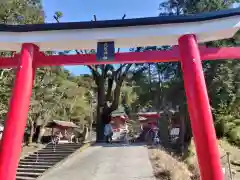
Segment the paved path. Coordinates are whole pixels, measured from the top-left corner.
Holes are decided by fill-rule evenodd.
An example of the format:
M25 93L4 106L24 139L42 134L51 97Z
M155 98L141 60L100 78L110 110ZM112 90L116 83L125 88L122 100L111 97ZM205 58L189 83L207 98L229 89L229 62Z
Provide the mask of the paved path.
M55 168L43 176L38 180L139 180L137 179L146 180L156 180L153 176L153 172L148 156L148 152L146 147L138 145L132 145L126 146L119 144L111 145L97 145L90 147L79 153L71 157L61 165Z

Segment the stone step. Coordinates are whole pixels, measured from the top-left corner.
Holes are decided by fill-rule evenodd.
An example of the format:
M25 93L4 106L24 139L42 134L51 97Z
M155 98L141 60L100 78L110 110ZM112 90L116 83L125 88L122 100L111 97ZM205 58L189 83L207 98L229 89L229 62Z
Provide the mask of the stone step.
M16 180L35 180L37 178L33 177L28 177L16 176Z
M37 152L36 154L32 154L27 157L38 157L36 156L41 157L66 157L70 154L72 153L66 154L68 153L62 153L64 154L58 153L59 154L55 153L42 154L38 154L37 156Z
M44 148L39 150L38 152L33 152L35 153L31 154L23 159L20 160L19 165L17 171L17 175L16 180L34 180L41 175L48 169L67 157L68 156L73 153L83 145L81 144L57 144L55 148L55 152L52 145L48 145ZM38 161L36 163L36 161L38 157Z
M54 145L50 144L46 146L43 148L48 147L79 147L83 145L81 144L60 144Z
M33 173L41 173L45 172L46 169L42 169L32 168L19 168L18 167L17 172L23 172L30 173L28 172Z
M47 166L51 165L51 166L56 164L58 162L48 162L50 161L46 162L34 162L24 161L26 162L22 161L24 162L20 161L19 164L19 166L24 165L34 165L32 166L37 165L47 165Z
M78 149L79 149L79 147L75 148L71 147L67 147L65 148L55 148L57 149L49 148L45 148L41 150L37 151L39 152L46 151L53 151L54 153L54 149L56 151L74 151Z
M39 162L57 162L61 159L40 159L42 158L38 159L38 161ZM32 163L30 162L35 163L37 160L37 159L33 158L35 159L21 159L20 162L27 162Z
M43 164L26 164L28 165L21 164L23 165L19 165L18 168L22 168L35 169L33 168L39 169L43 169L44 170L49 168L53 166L46 164L47 165Z
M64 151L62 152L67 151L74 151L80 148L55 148L57 149L49 148L45 148L40 150L37 152L51 151L51 152L58 151Z
M76 147L80 147L83 145L60 145L52 146L54 145L50 145L43 147L46 148L55 148L53 147L60 148L71 147L75 148L74 147L78 148Z
M49 160L60 160L64 158L65 157L67 156L56 156L52 155L54 156L29 156L24 158L24 160L38 160L36 159L40 160L40 159L48 161Z
M49 145L43 148L55 148L53 147L58 148L78 148L82 146L83 145L68 145L62 146L64 145L60 145L52 146L54 145Z
M72 143L67 143L63 144L56 144L56 146L81 146L83 144L78 143L80 144ZM53 146L53 144L49 144L45 147L49 146Z
M56 149L50 148L45 148L40 150L37 152L46 151L55 151L53 150L58 151L66 151L66 150L70 151L72 149L73 150L78 149L80 148L54 148Z
M27 172L17 172L17 176L24 177L31 177L36 178L40 176L41 175L43 174L41 173L31 172L25 173Z
M76 151L77 150L66 150L68 151L60 150L62 151L56 150L57 151L49 150L41 150L43 151L39 151L38 154L70 154ZM38 153L34 153L32 154L36 154Z

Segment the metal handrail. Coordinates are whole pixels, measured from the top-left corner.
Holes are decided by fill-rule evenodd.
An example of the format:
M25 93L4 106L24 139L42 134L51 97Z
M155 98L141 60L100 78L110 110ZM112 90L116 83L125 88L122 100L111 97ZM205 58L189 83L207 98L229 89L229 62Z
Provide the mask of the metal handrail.
M227 153L223 155L220 157L221 160L226 157L227 159L228 166L229 176L226 180L229 179L229 180L233 180L233 176L231 167L230 158L230 153L229 152L225 152ZM196 177L196 178L200 178L200 175L199 175L197 176Z
M233 175L231 166L230 157L230 152L228 152L226 153L227 157L228 165L230 175L230 179L233 180Z
M228 168L229 176L230 180L233 180L233 175L231 166L230 157L230 152L226 152L226 154L220 157L222 158L219 159L223 159L225 156L227 159Z
M36 154L37 152L37 155L35 163L37 163L39 159L39 154L37 150Z
M45 145L47 146L51 144L54 146L52 146L53 152L56 152L56 148L57 142L53 137L50 142ZM37 163L39 160L39 153L37 150L36 155L36 159L35 163Z

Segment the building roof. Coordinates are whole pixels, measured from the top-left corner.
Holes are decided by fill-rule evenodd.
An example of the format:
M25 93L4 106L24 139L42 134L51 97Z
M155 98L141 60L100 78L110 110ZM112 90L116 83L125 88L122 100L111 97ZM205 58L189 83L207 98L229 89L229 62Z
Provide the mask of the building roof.
M111 114L112 117L122 116L126 116L126 115L125 111L123 107L119 107L118 109L114 110Z
M192 15L170 16L165 16L142 18L118 20L97 21L83 22L59 23L25 25L0 25L0 50L6 50L19 51L21 48L21 43L33 43L39 46L41 51L54 50L90 49L95 49L97 45L97 42L114 41L117 48L118 47L132 47L162 45L174 45L178 44L178 38L184 34L196 34L198 41L201 42L230 38L237 32L240 26L240 10L238 8L226 10Z
M78 127L75 123L67 121L53 120L52 121L48 123L47 127L52 128L56 126L60 126L68 128L78 128Z
M138 118L139 121L146 121L147 119L147 118L140 116Z
M0 32L25 32L44 31L65 30L84 29L107 28L123 27L138 26L152 25L165 24L179 23L198 22L218 19L231 17L240 15L240 8L234 8L232 9L225 10L210 12L206 12L197 14L183 15L160 16L154 17L138 18L130 19L110 20L96 21L74 22L54 23L38 24L16 25L12 25L0 24Z
M138 115L140 117L147 118L145 120L153 119L157 119L160 118L160 114L162 113L154 112L139 112ZM143 119L142 121L144 121Z

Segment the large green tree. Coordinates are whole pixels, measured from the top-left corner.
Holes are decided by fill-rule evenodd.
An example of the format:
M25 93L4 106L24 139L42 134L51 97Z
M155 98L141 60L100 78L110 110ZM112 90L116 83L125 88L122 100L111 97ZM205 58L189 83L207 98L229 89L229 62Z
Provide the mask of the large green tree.
M138 97L133 105L140 107L135 109L155 110L164 111L169 109L167 108L172 108L178 111L181 119L186 126L187 134L188 138L191 134L191 130L189 124L189 119L182 75L180 63L158 63L152 64L146 63L139 66L133 70L134 75L132 79L134 83L134 90ZM239 141L239 131L238 127L239 121L239 96L240 98L239 89L239 72L240 62L231 60L225 61L205 61L203 64L209 95L214 117L217 133L219 137L226 136L237 144ZM206 12L230 8L234 3L238 3L238 1L208 0L204 1L168 0L160 4L160 16L165 15L193 14L202 12ZM205 43L207 47L236 46L238 42L235 37L230 39ZM171 47L141 47L133 49L134 51L157 50L165 50L173 48Z
M124 65L119 65L118 69L111 65L98 65L88 66L90 69L92 73L93 78L97 86L97 103L98 101L97 110L97 139L101 141L102 139L103 141L103 128L105 123L109 123L110 121L110 116L111 112L117 109L119 105L120 102L121 88L127 76L129 70L131 66L131 64L122 64Z
M41 0L5 0L0 2L0 23L9 24L20 24L43 23L44 19L42 7L40 1ZM9 96L10 98L10 93L12 88L13 80L15 73L14 69L3 69L5 70L0 70L0 80L1 78L0 84L1 90L0 88L1 99L0 103L1 109L0 116L3 120L5 116L7 111ZM10 57L15 53L13 52L4 52L0 51L0 56L6 56Z
M43 10L41 4L41 0L8 0L4 1L1 1L0 4L0 22L6 24L29 24L36 23L36 24L45 22L44 21L44 17Z
M29 142L31 143L33 139L33 135L36 129L36 125L40 125L42 130L48 122L53 119L58 119L70 121L74 121L78 124L85 123L89 123L85 120L90 116L89 107L89 100L87 94L92 88L89 82L89 78L72 76L69 72L60 67L48 67L42 68L36 70L35 84L34 84L29 113L27 130L29 128L30 135ZM6 24L33 24L44 23L44 13L41 4L41 0L9 0L0 2L0 22ZM15 68L11 69L0 70L0 108L1 106L0 116L3 121L6 117L7 111L15 74ZM0 52L2 56L12 56L15 52ZM38 140L41 141L41 132ZM48 52L45 54L51 54L54 52Z
M239 75L240 61L235 61L229 60L227 61L205 61L203 64L207 86L210 98L210 103L212 107L215 123L216 128L218 136L226 136L235 142L239 143L239 140L237 140L240 136L238 127L236 122L239 117L239 98L240 97L239 90ZM192 14L219 10L226 9L236 6L239 0L204 0L200 1L194 0L168 0L160 4L161 15ZM237 46L236 37L230 39L205 43L207 47ZM178 97L183 97L183 91L178 91L183 88L182 79L180 76L174 86L176 89L172 88L171 92L175 94L174 99L171 100L174 102L178 101ZM184 101L179 101L182 102L180 106L185 105Z
M90 109L88 96L87 94L92 88L82 84L80 86L79 82L88 83L83 77L79 76L77 77L70 75L70 73L61 67L49 67L47 68L43 68L38 70L36 74L36 78L32 96L30 112L29 113L29 124L32 129L34 124L40 127L40 134L38 137L38 142L41 142L41 137L45 131L45 127L48 123L50 121L54 119L68 121L73 121L79 125L83 123L87 124L88 122L85 121L86 118L90 116ZM33 132L33 129L30 130Z
M118 108L120 102L121 94L121 88L127 76L129 71L132 66L132 64L122 64L117 66L111 65L106 64L108 65L101 64L103 65L89 65L87 66L90 70L94 81L96 86L97 102L97 141L102 141L104 138L103 130L105 124L110 122L111 118L110 119L111 112L112 112ZM77 54L93 54L97 52L93 49L91 50L75 50L76 55ZM61 18L63 14L60 12L56 12L54 16L55 20L59 23ZM65 54L70 53L67 51L61 53ZM95 20L96 22L96 16L94 16ZM125 18L125 15L122 17ZM120 50L119 48L118 51Z

